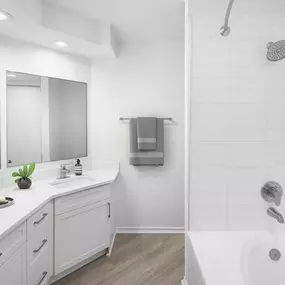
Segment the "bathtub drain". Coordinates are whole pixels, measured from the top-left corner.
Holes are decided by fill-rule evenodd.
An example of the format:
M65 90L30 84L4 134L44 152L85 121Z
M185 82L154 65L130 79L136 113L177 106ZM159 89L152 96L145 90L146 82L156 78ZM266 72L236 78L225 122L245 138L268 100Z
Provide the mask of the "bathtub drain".
M270 250L269 254L270 258L274 261L279 261L281 257L281 254L279 250L277 249L274 249Z

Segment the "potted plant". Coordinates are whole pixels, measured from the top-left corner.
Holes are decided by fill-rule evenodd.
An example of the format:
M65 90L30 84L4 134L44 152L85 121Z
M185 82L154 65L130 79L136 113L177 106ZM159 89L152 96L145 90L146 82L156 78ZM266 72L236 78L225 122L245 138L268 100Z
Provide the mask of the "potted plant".
M24 165L22 169L21 167L19 170L19 172L13 172L12 175L15 179L15 181L20 189L28 189L31 187L32 183L31 176L33 173L35 169L35 164L34 162L29 165L30 166Z

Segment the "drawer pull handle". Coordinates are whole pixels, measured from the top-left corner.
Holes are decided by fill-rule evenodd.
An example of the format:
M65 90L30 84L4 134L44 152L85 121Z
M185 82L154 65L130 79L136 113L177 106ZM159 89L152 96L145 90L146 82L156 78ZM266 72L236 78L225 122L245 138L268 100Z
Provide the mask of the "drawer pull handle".
M43 247L47 242L47 239L43 240L43 241L41 245L38 249L34 250L33 249L33 253L38 253Z
M42 275L41 279L40 280L36 285L41 285L48 273L49 272L44 272Z
M34 225L37 225L41 223L48 215L48 213L45 213L43 214L41 219L35 222L34 221Z
M109 213L108 214L108 218L111 218L111 205L112 204L108 203L108 207Z

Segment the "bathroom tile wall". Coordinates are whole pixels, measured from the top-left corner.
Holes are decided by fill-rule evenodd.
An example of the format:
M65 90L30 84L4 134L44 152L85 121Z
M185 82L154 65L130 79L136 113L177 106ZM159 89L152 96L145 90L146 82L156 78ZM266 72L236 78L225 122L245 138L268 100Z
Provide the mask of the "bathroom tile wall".
M193 10L192 21L192 67L191 90L191 176L190 207L190 225L192 230L216 230L231 229L235 230L258 229L281 226L266 216L267 204L260 198L260 190L263 184L270 180L274 180L285 186L285 60L273 63L266 59L266 46L269 41L275 41L284 39L284 32L281 27L285 24L284 14L278 11L278 2L274 9L261 1L256 11L253 5L246 6L245 1L240 1L234 7L231 22L232 34L228 37L222 37L218 32L222 24L227 1L223 1L224 6L216 7L209 13L204 10L202 15L198 8ZM279 210L285 213L285 199L284 204Z

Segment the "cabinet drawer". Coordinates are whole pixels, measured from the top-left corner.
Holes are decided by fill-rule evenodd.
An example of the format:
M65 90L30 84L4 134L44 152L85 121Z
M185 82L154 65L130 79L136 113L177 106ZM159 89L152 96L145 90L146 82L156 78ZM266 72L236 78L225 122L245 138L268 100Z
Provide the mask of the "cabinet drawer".
M35 272L35 278L31 281L32 282L27 284L36 285L44 285L48 284L49 280L51 277L51 276L50 272L46 271L42 271L44 272L39 273L41 272Z
M45 206L41 209L28 220L27 227L27 257L28 273L33 271L33 267L37 266L36 263L41 262L42 257L46 260L46 264L52 262L53 244L53 223L54 219L53 212L53 201Z
M50 226L53 222L53 202L50 202L42 208L35 214L27 220L27 234L28 240L29 240L35 236L40 235L44 232L48 232L50 230Z
M11 257L13 253L14 253L20 248L22 244L26 242L26 222L5 237L1 240L0 241L0 266Z
M27 257L28 269L29 271L31 266L32 268L36 262L37 263L42 257L43 256L45 256L46 262L48 262L52 260L53 248L53 237L51 236L47 236L37 240L36 241L30 242L27 245Z
M55 215L59 215L79 208L108 199L110 195L110 190L108 185L104 186L102 186L79 192L62 197L55 199Z
M24 243L1 267L0 265L0 284L2 285L30 285L28 284L27 284L26 267L26 244Z
M34 258L32 263L28 263L28 284L31 285L46 285L53 274L53 267L52 258L53 248L52 244L48 241L37 254Z

